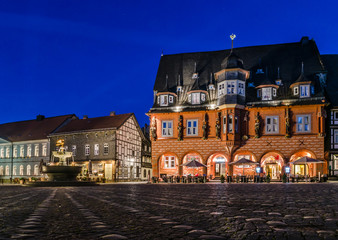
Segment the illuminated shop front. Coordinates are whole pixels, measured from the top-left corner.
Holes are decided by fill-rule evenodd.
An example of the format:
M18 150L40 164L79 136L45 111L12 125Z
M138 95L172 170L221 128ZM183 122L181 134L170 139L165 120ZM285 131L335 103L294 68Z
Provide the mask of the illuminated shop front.
M272 180L280 180L282 172L282 169L284 165L284 161L281 155L277 153L273 152L269 153L268 153L263 156L261 162L261 167L263 168L263 172L267 175L269 174Z
M244 171L244 175L248 176L249 175L255 175L255 167L256 169L257 165L233 165L233 175L236 176L242 176ZM250 154L236 154L234 158L234 162L235 162L243 158L247 159L251 161L255 162L255 161L254 157Z
M184 166L182 167L183 172L183 176L192 175L198 175L203 176L204 171L203 168L204 167L194 168ZM200 155L195 153L190 153L185 156L183 160L183 164L193 160L197 161L201 163L203 163L202 159Z
M167 176L175 176L179 175L179 165L178 158L173 154L168 153L161 156L159 162L159 169L160 177Z
M228 161L226 157L224 155L220 154L214 154L209 158L207 166L207 175L212 178L211 179L215 178L219 178L221 175L226 176L226 175L228 171Z
M319 171L320 172L323 173L323 169L322 164L306 163L308 164L290 164L291 170L290 174L296 175L303 176L307 175L311 177L317 176ZM301 151L292 155L292 156L290 159L290 163L291 163L301 158L306 156L312 158L316 158L314 155L307 151Z

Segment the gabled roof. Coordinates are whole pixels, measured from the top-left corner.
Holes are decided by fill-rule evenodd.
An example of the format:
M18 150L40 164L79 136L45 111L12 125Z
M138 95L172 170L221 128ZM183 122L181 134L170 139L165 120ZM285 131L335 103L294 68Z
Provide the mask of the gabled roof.
M74 119L67 124L56 131L53 133L56 134L63 133L76 132L93 130L104 129L117 129L130 117L134 115L133 113L126 113L128 114L123 114L111 116L98 117L94 118L80 119Z
M332 106L337 107L338 105L338 54L332 54L328 55L321 55L324 64L327 71L327 77L326 86L327 84L326 91L328 95L330 103L331 101Z
M12 142L25 141L33 140L46 139L49 134L53 132L59 127L63 124L69 119L75 115L68 115L45 118L43 118L40 114L40 118L37 119L24 121L7 123L0 125L0 137L7 140Z

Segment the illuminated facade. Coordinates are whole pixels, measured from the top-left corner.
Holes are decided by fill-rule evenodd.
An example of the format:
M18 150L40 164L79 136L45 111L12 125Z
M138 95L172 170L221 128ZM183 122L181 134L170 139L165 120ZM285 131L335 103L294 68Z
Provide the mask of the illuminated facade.
M315 42L304 37L300 42L274 45L247 47L221 51L162 55L154 87L154 103L148 114L150 120L152 143L152 163L154 176L192 174L192 170L180 165L194 158L208 167L194 170L194 174L204 174L212 178L217 178L223 175L248 175L254 175L256 166L234 166L228 164L242 158L246 158L258 163L261 169L273 179L278 180L284 172L286 166L290 166L292 174L315 176L318 172L327 174L327 161L324 157L324 144L326 109L327 101L324 94L326 72ZM308 156L324 161L324 164L309 164L305 166L298 165L294 167L291 162L303 156Z

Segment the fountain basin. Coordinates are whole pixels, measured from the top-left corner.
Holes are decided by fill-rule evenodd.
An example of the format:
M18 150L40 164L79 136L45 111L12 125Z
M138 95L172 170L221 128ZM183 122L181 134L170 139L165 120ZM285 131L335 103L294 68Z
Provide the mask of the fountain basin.
M42 173L44 173L48 175L49 182L50 181L64 181L62 182L76 181L77 174L78 175L81 171L82 167L80 166L43 166L42 171Z

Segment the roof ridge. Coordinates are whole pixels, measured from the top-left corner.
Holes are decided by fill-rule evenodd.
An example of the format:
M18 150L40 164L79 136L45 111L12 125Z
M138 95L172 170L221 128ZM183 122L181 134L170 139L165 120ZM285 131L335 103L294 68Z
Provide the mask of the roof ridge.
M0 123L0 125L12 124L16 123L20 123L27 122L36 121L36 117L35 119L26 120L16 121L4 123ZM42 120L49 119L60 117L64 117L76 115L74 114L65 114L67 115L63 115L48 117L46 117Z

